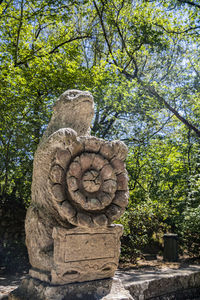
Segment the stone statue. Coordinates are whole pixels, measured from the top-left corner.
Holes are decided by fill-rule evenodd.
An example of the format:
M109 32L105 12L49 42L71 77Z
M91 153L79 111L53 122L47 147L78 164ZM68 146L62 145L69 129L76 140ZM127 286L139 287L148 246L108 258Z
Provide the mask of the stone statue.
M93 97L90 93L77 90L68 90L60 96L55 105L53 115L35 154L34 161L32 189L32 200L27 212L25 225L26 233L26 241L31 265L30 276L46 282L60 285L73 282L80 282L111 277L117 268L120 249L120 238L122 231L122 225L111 225L113 221L120 217L128 203L128 178L124 163L127 153L127 147L121 141L105 141L90 135L90 126L94 113Z

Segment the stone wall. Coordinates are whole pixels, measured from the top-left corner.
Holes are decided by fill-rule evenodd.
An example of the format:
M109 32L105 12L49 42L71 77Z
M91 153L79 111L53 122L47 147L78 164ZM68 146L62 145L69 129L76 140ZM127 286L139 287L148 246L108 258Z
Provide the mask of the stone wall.
M121 279L124 286L130 293L134 300L184 300L197 299L200 294L200 266L196 265L191 265L191 266L175 268L174 269L168 268L139 270L131 269L125 271L117 271L116 274L117 278Z

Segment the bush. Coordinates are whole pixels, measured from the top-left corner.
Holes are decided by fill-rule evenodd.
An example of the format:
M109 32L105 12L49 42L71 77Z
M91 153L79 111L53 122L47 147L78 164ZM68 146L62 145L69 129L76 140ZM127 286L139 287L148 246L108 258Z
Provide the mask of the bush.
M149 200L145 201L136 205L132 205L125 213L120 220L120 222L124 227L124 234L122 240L121 255L122 259L128 259L135 263L137 259L141 255L143 251L151 252L151 248L154 251L158 251L161 247L163 233L169 230L170 228L166 221L169 216L169 211L168 207L164 204Z
M198 207L194 208L189 207L184 211L183 216L183 220L180 227L180 232L182 240L183 246L187 251L190 256L200 256L200 208L200 204Z

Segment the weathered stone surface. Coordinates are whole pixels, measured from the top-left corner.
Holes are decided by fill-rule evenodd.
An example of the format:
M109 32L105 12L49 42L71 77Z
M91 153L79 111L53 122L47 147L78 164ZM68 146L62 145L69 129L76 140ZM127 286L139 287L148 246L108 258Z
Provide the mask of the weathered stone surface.
M58 165L54 165L50 171L50 178L53 183L59 183L61 184L63 180L64 174L63 169Z
M51 282L54 284L65 284L70 282L79 281L79 282L106 278L114 276L114 273L117 267L120 251L120 238L122 234L122 226L118 225L114 225L106 228L96 228L89 231L82 228L78 228L67 230L60 228L54 228L53 234L54 242L54 265L51 273L52 277Z
M192 299L199 300L200 290L200 266L193 265L182 268L174 269L169 268L163 269L154 269L148 268L140 270L133 269L119 270L116 273L114 278L81 283L76 283L59 286L55 286L30 278L25 279L17 290L15 290L10 299L15 300L36 300L41 299L40 295L43 295L42 300L48 300L47 296L52 295L54 300L76 299L74 296L81 296L77 299L85 299L88 300L91 295L94 295L92 299L111 300L125 300L129 294L129 299L162 300L187 300ZM18 287L19 281L17 277L15 276L11 279L9 275L4 275L4 281L0 285L0 299L8 300L8 294ZM132 299L128 291L131 289L135 296ZM32 299L33 291L37 294ZM70 298L69 292L71 293L74 298ZM47 288L48 293L44 292ZM181 281L183 285L179 285ZM150 293L147 292L149 288ZM4 285L6 282L8 285ZM29 287L32 287L30 291Z
M77 211L77 216L72 220L67 219L72 225L87 226L91 227L98 226L94 219L98 213L101 214L103 209L105 214L107 210L109 211L108 216L112 216L108 222L111 222L119 217L123 210L119 209L117 214L111 215L112 207L108 206L115 201L119 207L124 208L127 204L125 206L125 200L127 193L128 179L124 163L120 166L120 174L116 175L119 172L114 168L109 160L98 153L92 152L83 152L72 159L66 170L66 181L67 185L65 188L68 192L70 197L69 200ZM85 211L89 211L91 222L85 222L80 215L85 214ZM90 136L84 141L85 147L90 140ZM112 142L106 142L106 149L109 149L108 144L112 146ZM95 145L98 145L98 139L95 139ZM100 145L104 142L100 139ZM111 147L113 154L113 147ZM88 220L88 213L86 217ZM122 170L122 165L123 167L123 173ZM92 141L93 137L91 137Z
M106 227L104 226L108 225L108 218L103 214L99 214L101 215L94 216L93 221L94 219L94 223L98 226L101 226Z
M15 290L9 295L8 300L134 300L127 290L123 286L120 280L115 278L113 279L106 279L87 282L81 283L76 283L59 286L53 286L35 279L28 277L23 280L21 286Z
M128 153L128 149L126 145L120 141L118 139L117 141L113 141L112 144L114 149L114 153L115 153L114 157L122 161L124 161L126 158Z
M169 269L169 268L158 270L154 270L146 272L137 270L127 270L125 272L117 271L116 277L121 279L124 286L130 293L135 300L171 300L196 299L196 297L200 295L200 266L190 266L190 267L175 269Z
M129 269L125 271L123 270L118 271L113 279L106 279L80 283L76 283L58 286L52 285L30 278L25 279L17 290L16 290L10 295L9 300L70 300L83 299L88 300L90 299L109 300L168 300L199 299L200 291L200 266L190 266L184 268L174 269L166 268L168 269L152 270L148 269L145 273L144 270Z
M94 106L93 99L92 95L88 92L76 90L69 90L64 92L56 102L54 108L54 112L46 131L44 135L42 140L44 140L53 133L62 128L71 128L75 130L79 136L89 134L90 130L90 126L94 113Z
M64 169L67 167L71 159L71 154L69 150L70 149L64 150L58 149L55 153L55 163L56 163Z
M117 186L118 190L120 190L127 191L128 189L127 190L128 181L128 177L127 172L122 172L124 173L119 173L121 174L117 175Z
M92 193L97 192L100 188L101 184L101 180L100 175L96 170L89 169L91 170L85 172L82 177L82 184L85 191L89 193L91 192Z
M53 115L35 154L34 159L32 190L32 201L28 210L25 224L26 230L26 243L32 268L30 272L31 276L50 283L65 284L70 282L91 280L113 276L117 267L120 247L119 238L123 231L116 226L107 227L122 214L127 203L128 180L124 162L127 152L127 147L120 141L109 142L89 135L91 122L94 111L93 99L91 93L74 90L70 90L61 95L55 105ZM62 251L71 255L77 252L76 258L73 264L69 257L58 263L58 258ZM112 257L98 257L98 251L102 248L105 252L115 251ZM55 233L60 230L64 232L58 248L58 240ZM77 238L79 230L83 230L82 234ZM77 251L78 247L82 250L81 254ZM68 244L73 248L71 253ZM105 240L107 247L103 249Z
M124 208L128 205L129 193L128 191L125 193L121 191L118 191L115 196L115 200L114 198L113 203L123 208L124 206Z
M102 300L134 300L134 298L130 295L129 291L125 289L121 281L122 280L116 279L118 278L113 278L111 289L109 294L103 297Z
M67 229L54 227L53 234L54 242L53 265L51 272L43 271L36 269L31 269L29 274L33 277L49 283L61 285L77 281L80 282L105 278L112 277L117 267L120 251L120 238L122 234L122 226L118 225L113 225L106 228L94 228L89 231L82 228Z
M104 143L104 140L99 139L95 137L90 137L89 140L86 136L85 138L85 151L89 152L93 151L92 152L98 153L102 144Z

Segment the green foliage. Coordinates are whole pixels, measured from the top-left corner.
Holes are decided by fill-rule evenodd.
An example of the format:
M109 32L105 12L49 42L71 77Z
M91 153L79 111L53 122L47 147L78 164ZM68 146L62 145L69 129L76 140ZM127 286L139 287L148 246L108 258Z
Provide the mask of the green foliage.
M200 234L199 236L200 228L200 204L199 206L195 208L190 208L192 207L185 209L185 210L183 214L183 219L180 225L180 233L182 241L183 246L190 255L199 257L200 255Z
M183 245L198 255L197 248L199 244L197 231L199 224L198 213L200 201L199 168L199 141L200 95L199 80L200 76L199 53L199 0L194 6L185 1L149 1L113 0L109 1L89 0L84 1L64 0L1 1L0 8L0 142L0 205L5 206L7 202L19 203L29 206L33 155L50 118L53 103L58 96L67 89L72 88L82 89L91 91L95 100L95 116L92 129L93 134L106 139L120 139L126 142L129 147L129 156L127 160L127 168L129 173L130 205L121 221L126 228L127 246L134 257L149 243L156 238L156 233L162 234L168 229L186 238ZM193 242L189 237L190 233L194 238Z
M170 227L166 222L172 212L166 204L161 203L154 201L149 200L136 204L132 204L127 211L120 220L120 223L122 223L125 231L122 240L122 257L129 258L132 262L136 262L137 258L141 255L143 251L148 248L148 252L155 251L156 254L161 248L161 244L162 238L163 233L167 231Z
M50 115L53 101L63 92L67 89L73 87L84 88L84 81L88 80L88 73L82 65L83 60L80 56L80 44L79 40L84 35L88 36L87 32L81 33L77 33L74 24L76 23L75 16L75 6L72 10L71 2L65 4L65 8L63 1L49 2L51 1L33 1L29 2L21 0L2 4L2 15L0 19L1 36L0 55L0 67L1 71L0 76L0 109L1 113L0 118L0 155L1 161L0 184L0 190L1 202L5 203L9 197L28 205L30 198L30 187L31 183L33 155L43 131L47 125Z
M177 222L178 228L180 234L182 245L191 256L200 256L200 238L199 234L200 226L200 165L199 144L194 145L195 157L193 158L191 163L195 164L194 165L189 179L189 187L188 196L186 201L186 205L181 219Z
M184 133L181 128L177 128L173 133L173 141L171 138L170 130L168 130L164 137L153 137L148 144L140 145L134 147L130 150L127 162L127 167L129 175L130 201L128 209L120 220L124 226L125 230L125 235L122 240L122 258L128 258L134 261L145 251L150 252L152 248L156 254L162 249L161 238L166 231L177 233L180 239L181 252L185 251L193 256L199 256L199 227L200 223L199 216L199 151L199 144L191 140L191 136ZM165 126L171 129L172 123Z

